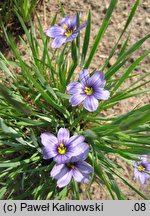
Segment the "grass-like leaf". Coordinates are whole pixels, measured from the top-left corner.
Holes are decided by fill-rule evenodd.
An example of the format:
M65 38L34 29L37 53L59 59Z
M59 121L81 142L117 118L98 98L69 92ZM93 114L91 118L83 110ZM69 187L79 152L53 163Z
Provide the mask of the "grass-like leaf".
M99 30L95 39L92 47L88 58L84 66L84 68L88 68L94 56L95 52L96 52L101 40L102 39L104 34L106 30L110 19L113 11L117 3L117 0L111 0L109 7L106 13L105 17Z

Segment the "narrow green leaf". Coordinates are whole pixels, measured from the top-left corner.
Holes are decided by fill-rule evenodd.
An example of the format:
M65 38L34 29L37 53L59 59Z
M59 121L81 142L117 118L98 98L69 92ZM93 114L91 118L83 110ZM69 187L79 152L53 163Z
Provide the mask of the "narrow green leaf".
M15 80L15 77L14 76L7 67L4 61L0 59L0 69L1 69L7 73L8 75L9 76L13 79Z
M8 191L7 186L5 186L1 188L0 191L0 199L3 200L4 199L4 195L7 191L7 189Z
M140 74L138 79L136 81L132 82L130 86L129 85L129 89L132 89L130 88L138 83L140 83L140 81L145 80L146 77L149 76L150 76L150 72L148 72L146 73L145 74L141 76L141 74Z
M132 115L132 116L125 120L121 122L120 126L121 130L128 130L134 128L135 128L140 125L141 125L150 121L150 110L145 110L147 111L143 111L142 113L139 112Z
M8 161L10 160L3 162L4 161L0 161L0 169L2 167L6 167L4 168L9 167L15 167L23 165L28 164L32 162L36 162L42 158L39 156L37 156L33 158L32 157L28 159L23 160L15 162L11 161L13 160Z
M128 36L123 45L122 46L122 47L118 55L118 57L122 56L124 53L128 45L129 37L130 36Z
M78 63L78 53L76 44L74 40L73 39L71 46L71 53L72 59L75 65L76 64Z
M124 53L118 58L114 65L111 65L113 66L109 68L105 75L106 80L110 79L111 76L115 74L122 65L124 65L127 60L128 57L135 51L149 38L150 38L150 34L149 34L145 36L135 43Z
M113 190L116 194L118 199L120 200L124 200L124 198L119 188L117 183L111 173L107 172L107 175L110 180Z
M121 33L115 45L111 51L108 58L105 63L103 67L102 66L102 71L104 70L107 65L108 65L109 61L115 52L120 41L125 32L129 25L132 20L132 18L133 18L138 5L139 5L139 0L136 0L134 5L133 6L131 10L130 15L129 15L124 28ZM128 40L128 37L121 51L122 54L127 44Z
M66 16L65 15L64 6L63 8L63 4L60 0L59 2L59 4L61 11L62 17Z
M66 85L68 84L73 74L75 69L77 66L77 64L73 62L70 67L68 73L68 75Z
M135 69L138 64L150 53L150 51L146 51L145 53L133 62L122 76L119 81L114 88L113 91L114 92L119 88L124 81L128 78L130 74L133 70L134 69Z
M15 11L15 12L19 20L26 35L28 41L31 47L31 37L29 32L22 17L21 17L17 11L17 7Z
M9 90L0 83L0 94L4 97L6 101L10 104L16 109L20 112L25 114L26 115L30 115L31 113L31 112L30 108L26 106L26 104L20 101L18 101L12 97L9 93Z
M91 25L91 12L89 11L87 23L88 23L86 28L85 33L83 45L82 49L81 62L81 66L83 66L85 61L86 56L89 44L90 37Z
M117 3L117 0L111 0L109 7L106 13L105 17L101 26L95 39L92 47L88 58L85 65L84 64L84 68L88 68L94 56L95 52L96 52L101 40L102 39L105 32L109 23L109 21L111 17L113 11Z
M94 171L100 178L104 183L106 186L113 200L114 199L115 199L113 192L109 183L100 167L100 165L98 165L96 160L93 161L92 155L90 153L88 159L89 159L92 166L94 162Z
M56 13L51 23L51 26L55 25L55 24L57 20L57 13Z
M57 109L59 111L63 113L66 113L66 110L61 106L63 105L59 105L48 95L50 94L47 94L41 85L34 79L32 75L28 70L27 68L26 70L23 71L27 74L28 79L33 83L33 84L41 94L46 101L53 107ZM24 62L21 63L24 65Z
M15 137L20 137L21 136L19 132L12 128L7 126L2 118L0 118L0 127L4 133L5 133L12 136L12 137L17 138Z
M142 197L143 199L148 200L150 199L148 198L142 193L132 185L119 175L115 172L113 171L114 172L117 177L118 175L118 178L120 178L122 182L134 191Z
M28 13L29 15L34 12L34 10L37 5L37 0L32 0L29 8Z

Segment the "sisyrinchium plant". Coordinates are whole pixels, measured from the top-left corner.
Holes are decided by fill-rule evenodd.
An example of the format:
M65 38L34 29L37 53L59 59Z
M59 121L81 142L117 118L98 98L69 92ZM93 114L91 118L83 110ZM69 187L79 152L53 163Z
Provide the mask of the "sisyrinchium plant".
M57 20L57 15L55 16L46 32L43 29L40 20L37 15L38 27L30 21L31 28L28 30L23 19L16 10L16 13L25 33L26 39L20 38L28 58L25 60L11 35L6 32L4 27L5 36L13 54L13 60L8 59L0 52L0 69L6 73L6 77L0 84L0 151L1 155L0 162L0 199L80 199L80 187L83 183L88 185L84 193L87 199L91 199L90 190L91 184L95 181L101 186L105 186L112 199L127 199L118 184L118 180L133 190L144 199L149 199L134 186L134 181L130 181L124 177L123 167L113 159L112 154L128 163L133 169L132 175L144 184L149 180L150 163L147 157L150 152L149 132L150 112L150 105L146 104L127 113L115 116L104 116L103 112L109 108L113 109L116 104L122 100L148 92L149 89L143 90L139 88L147 83L144 78L150 74L148 71L144 76L133 75L134 70L149 53L149 49L127 66L126 62L142 45L150 36L149 34L129 46L128 43L129 37L123 42L115 63L108 68L108 62L116 52L118 46L132 19L140 0L136 0L123 29L119 37L105 62L103 62L103 67L92 70L90 67L98 47L103 37L116 4L118 0L111 0L108 10L91 46L89 47L91 27L91 12L89 12L86 23L81 23L79 14L66 16L62 7L62 21ZM120 87L128 78L137 76L136 80L122 91ZM80 38L80 31L85 32L82 44ZM116 78L115 74L120 74L120 78ZM41 40L36 39L39 33Z

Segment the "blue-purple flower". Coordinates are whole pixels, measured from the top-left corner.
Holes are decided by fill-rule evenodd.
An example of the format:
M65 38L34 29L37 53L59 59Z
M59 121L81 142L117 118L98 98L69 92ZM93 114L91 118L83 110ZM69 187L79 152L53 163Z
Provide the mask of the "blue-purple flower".
M56 164L51 171L50 176L51 174L51 177L57 180L57 186L60 188L64 187L67 185L68 185L72 178L76 179L75 180L75 181L80 182L88 183L90 180L89 174L93 172L93 168L86 162L82 160L80 161L74 162L74 158L71 158L69 163L65 164Z
M95 111L98 107L98 100L107 100L110 96L110 94L108 90L104 89L104 86L106 82L104 78L104 76L103 72L98 71L90 77L88 70L85 69L81 71L80 70L79 77L80 82L74 82L70 83L67 87L67 91L72 95L70 98L69 102L70 102L72 106L76 106L83 102L83 104L84 108L90 112L91 112Z
M150 162L147 162L147 156L145 155L137 157L142 161L134 161L134 165L136 166L134 169L134 177L139 180L140 180L142 184L146 184L147 183L147 179L150 178L150 174L145 173L148 172L150 172Z
M70 162L70 158L73 157L74 158L74 162L81 160L86 157L89 150L89 146L83 141L85 140L84 136L78 135L70 136L69 130L64 128L60 128L58 132L57 137L55 135L46 132L41 134L41 143L43 144L44 148L42 152L43 156L43 159L48 159L53 158L53 160L59 164L65 163L69 163Z
M52 48L56 48L60 47L63 43L67 41L71 41L77 37L78 33L82 28L86 27L87 23L82 24L81 26L77 27L77 16L74 16L72 20L71 20L69 16L67 16L63 18L59 26L53 26L47 29L49 30L46 31L46 35L52 38L54 38L54 40L51 46Z

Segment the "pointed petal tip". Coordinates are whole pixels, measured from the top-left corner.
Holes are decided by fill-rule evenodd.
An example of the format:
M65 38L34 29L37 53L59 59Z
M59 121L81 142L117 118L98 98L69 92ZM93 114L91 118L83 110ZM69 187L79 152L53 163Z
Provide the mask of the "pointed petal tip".
M97 110L98 106L98 104L99 104L97 99L93 96L91 95L92 96L87 96L85 100L84 101L84 108L90 112L93 112Z

